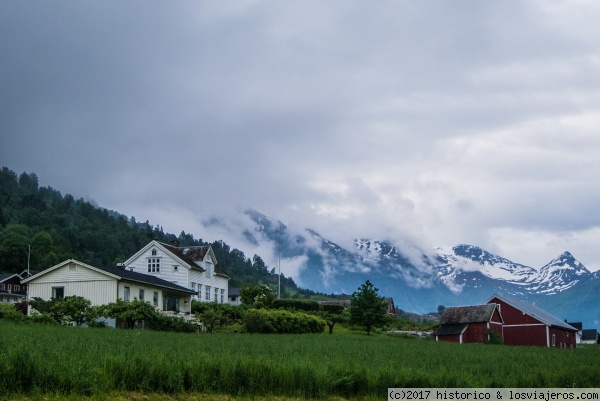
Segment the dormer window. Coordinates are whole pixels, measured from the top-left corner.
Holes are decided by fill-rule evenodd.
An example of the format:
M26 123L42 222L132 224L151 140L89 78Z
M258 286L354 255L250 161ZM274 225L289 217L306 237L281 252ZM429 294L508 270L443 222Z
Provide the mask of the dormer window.
M206 262L206 276L207 278L211 278L212 276L212 271L213 267L211 263L210 262Z

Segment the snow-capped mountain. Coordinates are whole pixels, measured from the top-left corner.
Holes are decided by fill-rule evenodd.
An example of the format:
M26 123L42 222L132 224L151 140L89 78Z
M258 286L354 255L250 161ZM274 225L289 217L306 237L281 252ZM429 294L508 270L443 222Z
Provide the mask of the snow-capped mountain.
M496 293L517 297L532 302L543 308L548 304L548 311L560 318L587 322L586 327L596 327L600 321L600 303L596 302L600 294L600 274L590 272L567 251L538 270L493 254L475 246L466 244L450 247L439 247L430 251L423 251L414 246L404 243L398 244L388 240L355 239L353 247L343 247L310 229L299 230L300 234L292 235L283 223L273 220L258 212L252 210L245 213L254 223L254 228L243 233L245 239L252 244L267 242L275 243L281 254L281 263L302 260L302 265L294 278L300 286L324 293L353 293L367 278L378 287L380 294L394 298L397 307L410 312L425 313L436 311L438 306L466 305L482 303Z
M582 280L590 278L591 274L589 270L578 261L574 257L568 250L544 266L530 278L530 282L533 284L528 287L528 291L544 294L556 294L574 286Z

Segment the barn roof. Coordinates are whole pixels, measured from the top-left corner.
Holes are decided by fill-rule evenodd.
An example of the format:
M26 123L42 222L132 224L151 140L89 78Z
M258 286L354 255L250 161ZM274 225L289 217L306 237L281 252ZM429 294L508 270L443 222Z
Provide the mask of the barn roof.
M436 332L435 333L436 336L442 336L459 335L466 329L467 325L468 324L447 324L440 326Z
M455 307L450 307L446 308L440 320L440 324L444 325L449 324L462 324L484 322L489 322L497 306L496 304L484 304L482 305Z
M501 295L496 294L487 301L489 302L496 298L517 309L526 314L531 316L549 326L557 327L572 331L577 331L577 329L567 323L536 306L530 303Z

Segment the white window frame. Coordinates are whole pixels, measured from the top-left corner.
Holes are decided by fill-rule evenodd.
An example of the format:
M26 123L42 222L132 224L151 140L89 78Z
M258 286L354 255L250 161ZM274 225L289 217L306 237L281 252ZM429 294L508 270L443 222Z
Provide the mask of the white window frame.
M205 301L209 302L210 301L211 291L211 286L205 286Z
M123 300L127 302L131 301L130 300L131 293L130 292L131 290L129 286L124 286Z
M147 272L150 273L160 273L160 262L161 262L160 258L152 257L151 258L147 258Z
M140 301L144 301L145 299L145 289L141 289L140 287L139 292L139 299Z

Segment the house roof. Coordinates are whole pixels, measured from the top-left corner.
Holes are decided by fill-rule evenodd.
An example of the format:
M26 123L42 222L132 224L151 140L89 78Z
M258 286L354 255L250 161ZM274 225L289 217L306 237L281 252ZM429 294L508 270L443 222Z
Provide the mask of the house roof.
M495 294L487 301L489 302L495 298L496 298L519 310L524 313L531 316L549 326L557 327L572 331L577 331L576 328L536 306L530 303L501 295Z
M582 331L581 341L582 340L590 340L597 341L598 337L598 334L597 329L586 329Z
M481 322L489 322L497 306L496 304L485 304L483 305L455 307L450 307L446 308L440 320L440 324L444 325L476 323Z
M23 279L19 274L15 273L6 273L4 274L0 274L0 282L6 281L7 280L15 276L20 279L22 280Z
M436 332L435 333L436 336L440 336L459 335L466 329L467 325L468 324L447 324L440 326Z
M237 288L229 288L228 290L228 294L230 297L233 296L239 296L240 294L241 289L236 287Z
M170 282L154 276L135 272L118 267L103 267L95 266L78 261L74 259L69 259L45 270L22 281L24 283L28 283L39 277L68 264L73 263L112 277L118 280L139 283L174 291L192 294L196 294L197 292L182 286Z
M203 260L208 253L211 253L215 261L214 268L214 273L222 276L229 277L224 270L217 267L217 262L211 247L209 246L196 246L182 247L164 243L157 241L161 246L178 258L186 263L191 267L204 271L206 270L197 263Z
M132 271L119 267L104 267L94 266L103 271L119 276L122 280L144 284L171 290L193 294L197 294L197 291L178 285L155 276Z
M583 323L581 322L569 322L567 323L578 330L583 330Z

